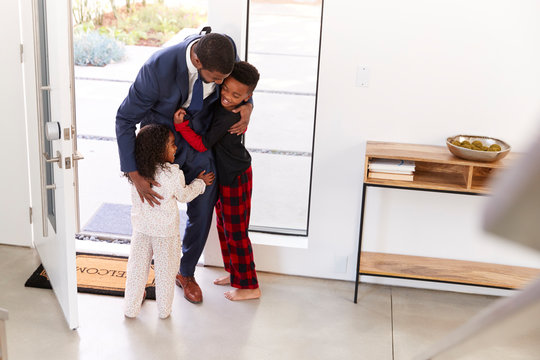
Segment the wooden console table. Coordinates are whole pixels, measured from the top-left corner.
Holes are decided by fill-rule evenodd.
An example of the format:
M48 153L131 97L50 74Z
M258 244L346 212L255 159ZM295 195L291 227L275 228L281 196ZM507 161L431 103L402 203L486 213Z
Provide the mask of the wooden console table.
M482 286L505 289L519 288L540 274L540 269L478 262L383 253L361 252L364 220L366 192L368 187L377 187L476 195L484 195L489 193L487 182L490 176L498 169L506 167L518 154L509 153L504 159L492 163L463 160L452 155L446 147L438 146L380 142L367 142L366 149L358 250L354 303L357 303L359 279L361 275L381 276L388 277L434 281L447 283ZM368 177L369 172L368 165L373 159L386 159L409 160L416 162L413 181L373 179Z

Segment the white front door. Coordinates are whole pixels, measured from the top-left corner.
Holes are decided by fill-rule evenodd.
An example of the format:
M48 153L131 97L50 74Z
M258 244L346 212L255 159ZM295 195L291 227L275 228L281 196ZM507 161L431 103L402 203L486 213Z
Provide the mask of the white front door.
M74 329L78 327L78 316L75 247L75 233L78 229L77 160L74 108L71 15L71 2L67 0L34 0L20 2L24 53L25 92L27 108L28 145L32 205L34 213L32 227L35 247L39 255L70 328Z

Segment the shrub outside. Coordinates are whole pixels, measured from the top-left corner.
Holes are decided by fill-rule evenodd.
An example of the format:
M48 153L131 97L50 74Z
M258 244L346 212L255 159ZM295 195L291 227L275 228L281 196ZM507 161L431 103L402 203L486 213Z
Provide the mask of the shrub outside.
M115 62L121 61L125 54L125 49L123 44L113 39L94 31L82 32L74 35L74 60L75 64L84 66L88 65L99 66L104 66L114 61Z

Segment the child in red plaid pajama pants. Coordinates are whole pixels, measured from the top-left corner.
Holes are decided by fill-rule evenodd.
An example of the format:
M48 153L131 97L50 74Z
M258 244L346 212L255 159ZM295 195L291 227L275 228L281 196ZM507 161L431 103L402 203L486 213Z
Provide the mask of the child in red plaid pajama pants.
M219 189L219 197L216 207L217 226L225 269L231 274L215 280L213 284L222 285L230 284L235 290L225 292L225 297L231 300L243 300L260 298L261 294L256 274L252 248L248 233L251 203L252 181L251 158L242 141L243 137L228 133L229 128L240 119L240 114L231 112L250 98L259 79L259 74L256 68L246 62L237 62L231 74L223 82L220 92L220 102L216 107L211 127L203 136L196 134L189 126L189 121L185 121L186 111L182 108L176 112L174 118L175 128L196 151L206 151L211 148L214 154L217 170Z

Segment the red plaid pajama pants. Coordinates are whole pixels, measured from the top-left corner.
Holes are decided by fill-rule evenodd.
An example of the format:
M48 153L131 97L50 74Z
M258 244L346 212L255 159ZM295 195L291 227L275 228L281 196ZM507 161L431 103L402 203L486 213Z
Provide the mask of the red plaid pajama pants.
M252 247L248 234L248 230L250 215L252 188L252 172L251 167L239 175L232 186L219 185L219 198L215 207L216 213L217 227L225 269L230 273L231 286L236 288L245 289L253 289L258 288L258 283L255 268Z

